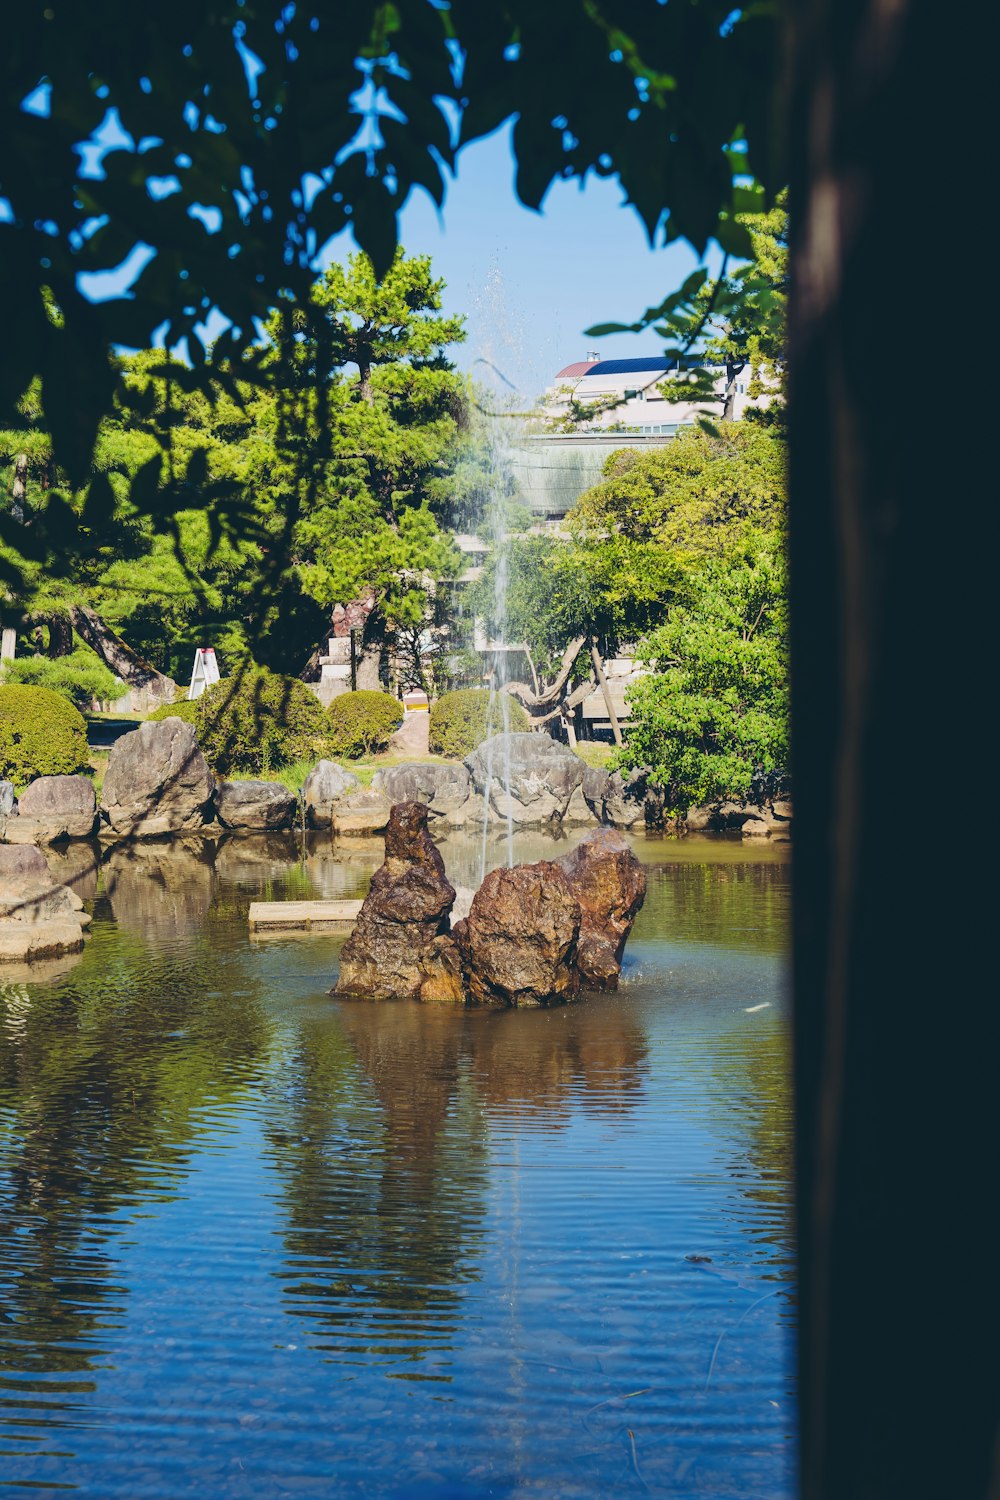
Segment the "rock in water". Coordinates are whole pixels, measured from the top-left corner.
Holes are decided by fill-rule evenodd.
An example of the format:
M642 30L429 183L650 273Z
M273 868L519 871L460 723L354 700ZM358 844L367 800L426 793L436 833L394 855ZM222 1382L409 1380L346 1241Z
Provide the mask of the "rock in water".
M303 786L303 799L307 822L313 828L330 827L336 805L360 786L359 778L352 772L346 770L337 763L322 758L309 773Z
M223 781L216 788L214 800L219 820L224 827L262 831L290 828L294 825L297 802L296 794L280 783L263 780Z
M386 860L374 875L355 928L342 949L339 977L334 993L376 1000L418 997L426 975L421 972L421 961L436 937L447 932L449 915L456 893L446 877L443 860L428 831L428 810L422 803L408 802L393 806L385 833Z
M454 935L460 949L470 998L476 1003L534 1006L567 1000L575 992L577 975L573 963L581 920L581 909L560 866L554 862L542 861L534 864L498 869L489 873L472 901L469 916L455 928Z
M499 734L484 742L465 761L477 793L481 796L488 790L491 806L501 819L509 818L517 825L541 825L562 820L568 810L573 794L583 781L585 767L582 761L567 748L545 735L529 733Z
M200 828L212 814L211 800L216 783L198 746L193 726L177 718L169 717L160 721L146 721L136 730L119 738L112 749L102 791L101 814L106 825L100 832L119 837L152 837Z
M42 853L36 848L0 846L0 979L9 976L11 970L4 971L3 965L48 958L79 951L83 946L83 933L90 920L79 897L67 887L53 883Z
M20 798L18 819L11 831L11 837L22 843L34 842L40 844L52 843L64 838L86 838L93 834L97 811L93 782L83 775L53 775L39 777L32 781Z
M377 771L372 781L372 787L387 796L391 802L418 801L427 805L432 819L446 818L450 821L460 821L470 797L471 779L465 765L427 762L405 764Z
M617 987L625 944L646 893L646 873L624 836L612 829L599 829L590 834L572 851L557 861L581 910L581 924L574 962L582 982L590 988L613 989Z

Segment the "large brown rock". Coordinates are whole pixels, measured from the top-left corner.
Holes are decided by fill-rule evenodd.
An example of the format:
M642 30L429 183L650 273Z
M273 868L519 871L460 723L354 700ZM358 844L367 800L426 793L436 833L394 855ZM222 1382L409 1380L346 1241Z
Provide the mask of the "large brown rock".
M341 951L340 973L334 993L376 1000L418 997L424 977L419 964L437 935L447 932L449 913L456 893L447 879L443 860L429 833L427 807L420 803L408 802L392 807L385 835L385 862L375 873L354 929Z
M120 838L159 836L198 829L212 816L211 800L216 784L197 742L193 726L170 716L162 721L148 721L117 740L111 752L101 796L102 834Z
M604 828L590 833L573 851L557 861L581 910L581 922L574 962L582 982L590 988L613 989L617 987L625 944L646 893L646 873L624 836L613 829Z
M578 979L573 963L581 920L581 909L561 868L555 862L543 861L533 864L495 870L488 874L472 901L469 916L453 930L459 946L470 999L475 1003L534 1006L571 999Z
M87 838L93 833L97 814L96 798L92 781L83 775L40 776L30 783L19 800L17 827L18 842L28 842L28 831L32 841L39 844L55 842L64 838Z

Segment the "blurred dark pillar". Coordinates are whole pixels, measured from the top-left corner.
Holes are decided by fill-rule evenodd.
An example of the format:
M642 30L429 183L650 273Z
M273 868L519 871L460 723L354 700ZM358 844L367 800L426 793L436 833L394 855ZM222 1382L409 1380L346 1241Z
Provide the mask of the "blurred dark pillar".
M790 5L793 256L791 446L796 910L795 921L803 1494L806 1500L981 1497L998 1494L997 1433L1000 1396L997 959L992 892L996 860L995 599L1000 591L986 522L996 508L995 401L990 393L995 261L986 221L997 179L985 106L994 88L985 75L987 11L909 0L804 0Z

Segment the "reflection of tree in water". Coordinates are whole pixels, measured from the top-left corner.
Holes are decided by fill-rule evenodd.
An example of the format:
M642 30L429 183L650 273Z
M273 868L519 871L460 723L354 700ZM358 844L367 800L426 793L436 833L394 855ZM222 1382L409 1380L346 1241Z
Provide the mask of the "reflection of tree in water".
M409 1378L441 1378L464 1284L475 1278L488 1175L487 1118L494 1113L538 1116L548 1129L577 1106L608 1113L628 1109L639 1097L646 1065L645 1036L619 1005L597 1002L554 1012L483 1014L405 1003L349 1003L301 1033L270 1141L285 1190L287 1264L283 1272L292 1311L309 1320L324 1339L321 1347L345 1362L364 1354L424 1365Z
M461 1016L430 1012L413 1004L352 1005L301 1032L297 1050L286 1066L291 1075L269 1138L286 1195L289 1309L309 1319L325 1338L321 1346L344 1361L375 1354L385 1360L424 1361L421 1378L434 1378L426 1366L427 1357L449 1348L463 1284L476 1276L475 1259L486 1188L485 1136L481 1119L461 1076Z
M719 859L666 861L647 868L648 884L644 906L637 919L636 938L648 930L671 940L705 942L731 949L745 949L768 954L787 953L790 940L790 865L784 860L749 861L744 855L742 859Z
M176 956L161 956L148 942L158 914L170 929L192 917L191 898L179 894L159 913L129 891L129 871L142 880L134 861L118 862L117 898L123 925L116 929L99 923L80 964L58 986L0 986L0 1310L0 1368L37 1372L89 1370L103 1347L102 1328L114 1327L127 1292L114 1281L118 1211L136 1203L164 1201L177 1187L200 1129L202 1109L210 1102L213 1116L233 1102L259 1067L269 1044L269 1028L247 981L240 996L218 994L204 940L196 935ZM179 881L188 879L187 864L170 866Z

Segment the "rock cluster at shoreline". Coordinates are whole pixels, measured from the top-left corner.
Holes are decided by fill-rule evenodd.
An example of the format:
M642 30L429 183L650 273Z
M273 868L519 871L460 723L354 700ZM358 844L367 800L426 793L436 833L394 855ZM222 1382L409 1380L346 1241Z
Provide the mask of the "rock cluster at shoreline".
M357 924L342 951L336 995L372 1000L417 999L426 1002L524 1007L559 1003L573 998L581 988L615 989L625 943L646 892L646 873L622 834L609 829L594 830L572 853L560 859L492 870L472 897L468 914L451 927L450 919L456 896L429 830L429 810L423 803L411 801L393 806L386 834L386 861L374 875Z
M268 780L216 780L198 745L193 726L175 717L141 724L113 745L99 803L89 778L79 775L41 776L31 783L18 802L10 782L0 782L0 843L44 845L89 837L118 841L221 831L278 831L302 824L312 829L328 829L336 839L376 837L385 832L393 804L412 801L424 805L434 831L484 826L551 829L598 824L623 829L663 825L663 796L643 770L624 774L590 768L562 744L536 733L496 735L461 763L419 762L377 769L369 789L362 786L356 774L332 761L320 760L305 779L301 800L282 783ZM791 830L791 805L785 800L758 806L727 803L692 810L674 828L679 833L740 831L745 838L788 838Z

